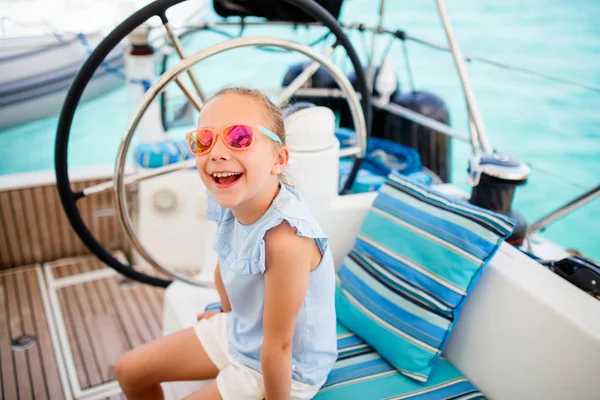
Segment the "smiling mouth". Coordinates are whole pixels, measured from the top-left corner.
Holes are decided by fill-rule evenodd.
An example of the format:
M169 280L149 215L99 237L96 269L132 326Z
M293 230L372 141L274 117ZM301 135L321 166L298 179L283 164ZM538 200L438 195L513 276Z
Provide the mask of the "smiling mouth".
M227 185L232 184L238 180L239 180L243 173L233 172L217 172L210 175L214 182L219 185Z

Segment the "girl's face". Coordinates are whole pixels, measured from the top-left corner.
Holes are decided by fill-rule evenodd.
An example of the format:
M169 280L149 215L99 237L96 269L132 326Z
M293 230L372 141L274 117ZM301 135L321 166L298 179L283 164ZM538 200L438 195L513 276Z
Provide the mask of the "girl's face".
M278 184L278 175L287 167L288 151L284 146L278 145L270 138L259 132L254 131L254 142L250 148L242 150L233 150L227 147L223 142L221 134L223 128L236 124L243 124L251 126L261 125L270 129L271 125L267 119L264 107L260 102L250 97L236 94L223 94L209 101L201 110L198 126L214 128L218 134L212 150L204 155L196 156L196 165L203 182L219 204L224 207L234 209L253 199L259 199L266 189L275 189ZM216 177L214 173L234 173L239 175L227 177Z

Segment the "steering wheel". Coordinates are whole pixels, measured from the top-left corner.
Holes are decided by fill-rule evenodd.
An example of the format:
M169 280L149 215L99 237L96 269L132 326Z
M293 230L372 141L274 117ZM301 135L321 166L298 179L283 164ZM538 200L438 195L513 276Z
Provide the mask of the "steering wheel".
M139 122L150 104L165 88L168 83L175 81L191 100L191 92L184 86L177 76L184 72L191 73L190 68L202 60L231 49L250 46L272 46L300 52L322 65L332 76L348 100L354 124L357 129L358 146L346 154L356 156L348 186L352 184L366 151L366 139L371 122L370 96L361 64L355 51L338 22L323 8L311 0L281 0L298 7L328 27L336 37L339 44L344 47L356 72L360 100L346 76L327 58L308 47L284 39L268 37L242 37L218 44L202 50L187 58L180 53L183 60L168 71L147 91L127 127L119 148L113 181L87 188L77 192L71 190L67 158L70 129L76 108L87 85L95 72L112 49L136 28L153 16L159 16L171 40L177 45L178 41L168 23L165 10L186 0L157 0L133 14L112 31L98 46L83 65L69 90L60 115L55 148L55 168L57 187L63 208L74 230L86 246L103 262L128 278L154 286L167 287L172 281L145 274L119 261L95 239L83 221L76 203L81 198L111 189L115 191L117 206L123 227L136 250L154 268L172 277L199 286L212 286L208 283L201 282L165 269L157 263L140 243L134 231L125 202L125 184L193 166L194 159L156 169L152 172L125 178L124 173L127 151Z

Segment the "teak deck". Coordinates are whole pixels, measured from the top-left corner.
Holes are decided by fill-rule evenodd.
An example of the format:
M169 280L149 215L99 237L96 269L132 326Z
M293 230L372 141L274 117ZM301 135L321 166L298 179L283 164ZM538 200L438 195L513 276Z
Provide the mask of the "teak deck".
M43 306L39 286L39 281L34 266L4 272L0 277L0 355L3 399L55 399L64 398L64 392L59 378L55 352L51 343L48 322ZM21 351L11 351L11 340L24 334L35 336L36 344L27 350Z
M129 281L120 275L110 273L102 263L92 256L69 259L47 264L16 268L0 273L0 323L1 399L65 399L65 391L61 383L56 352L52 344L49 321L44 304L40 284L45 285L42 275L42 267L48 269L54 282L59 284L55 290L66 330L80 389L86 390L115 380L114 366L120 355L130 349L160 336L163 295L163 290ZM11 341L24 334L35 336L36 344L27 350L17 351L11 350ZM108 399L120 399L121 395L117 394ZM60 280L69 277L75 280L71 282ZM60 318L54 318L56 324L61 323ZM61 357L68 357L63 350Z

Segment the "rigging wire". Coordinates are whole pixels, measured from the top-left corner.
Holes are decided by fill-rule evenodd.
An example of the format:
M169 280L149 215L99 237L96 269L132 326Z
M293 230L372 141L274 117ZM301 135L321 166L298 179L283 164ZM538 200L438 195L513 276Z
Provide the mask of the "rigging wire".
M360 28L359 29L360 35L359 35L363 49L365 56L367 59L367 65L370 65L373 56L370 51L366 39L365 30Z
M409 81L409 84L411 88L412 93L416 93L416 86L414 81L414 77L412 71L406 40L402 40L403 57L405 62L405 67Z
M600 89L555 77L543 74L539 74L533 71L524 68L512 66L502 63L489 60L479 57L464 55L466 61L474 60L492 65L497 67L531 74L540 77L562 83L575 86L589 90L600 92ZM401 40L403 44L403 49L405 61L405 66L412 90L415 91L415 87L406 44L406 39L415 41L415 42L426 45L442 51L449 52L449 48L442 45L413 37L402 31L395 31L394 37ZM584 191L588 190L584 185L565 177L539 165L525 161L530 168L545 175L576 188ZM498 150L494 148L494 153ZM508 151L503 153L510 154Z
M391 37L387 45L386 46L379 63L380 65L383 64L383 63L385 59L389 54L393 45L395 42L395 38L393 37Z
M587 188L581 184L556 173L548 169L541 167L536 164L533 164L529 162L526 162L530 168L555 179L562 182L570 185L575 188L585 191L590 190Z
M600 87L598 87L543 73L538 72L528 68L512 65L506 63L488 59L483 57L475 56L464 54L463 56L465 61L470 62L475 61L494 66L498 68L530 75L543 79L576 87L583 89L600 93ZM441 51L449 52L450 50L447 46L427 40L416 37L402 32L405 38L419 44Z
M600 93L600 88L553 76L537 72L529 69L508 64L480 57L464 54L465 61L470 62L475 61L487 64L503 69L524 73L548 80L581 88ZM416 92L416 87L412 70L406 41L410 40L416 43L445 52L450 52L449 48L443 45L409 35L402 31L396 31L393 36L402 41L402 49L404 57L406 71L412 92ZM527 162L531 169L578 189L583 190L587 190L585 186L579 183L531 162ZM190 33L201 30L207 30L222 35L231 39L236 36L222 30L211 27L203 27L201 28L187 31L182 34L182 37ZM365 50L369 49L366 42L365 29L361 23L356 29L360 32L360 39ZM307 45L312 47L327 40L331 32L327 32ZM391 39L384 52L383 58L389 53L395 40ZM282 50L266 48L259 48L260 50L270 52L286 52L286 50ZM369 59L374 56L370 54L366 50L366 55ZM350 33L354 30L350 28Z

